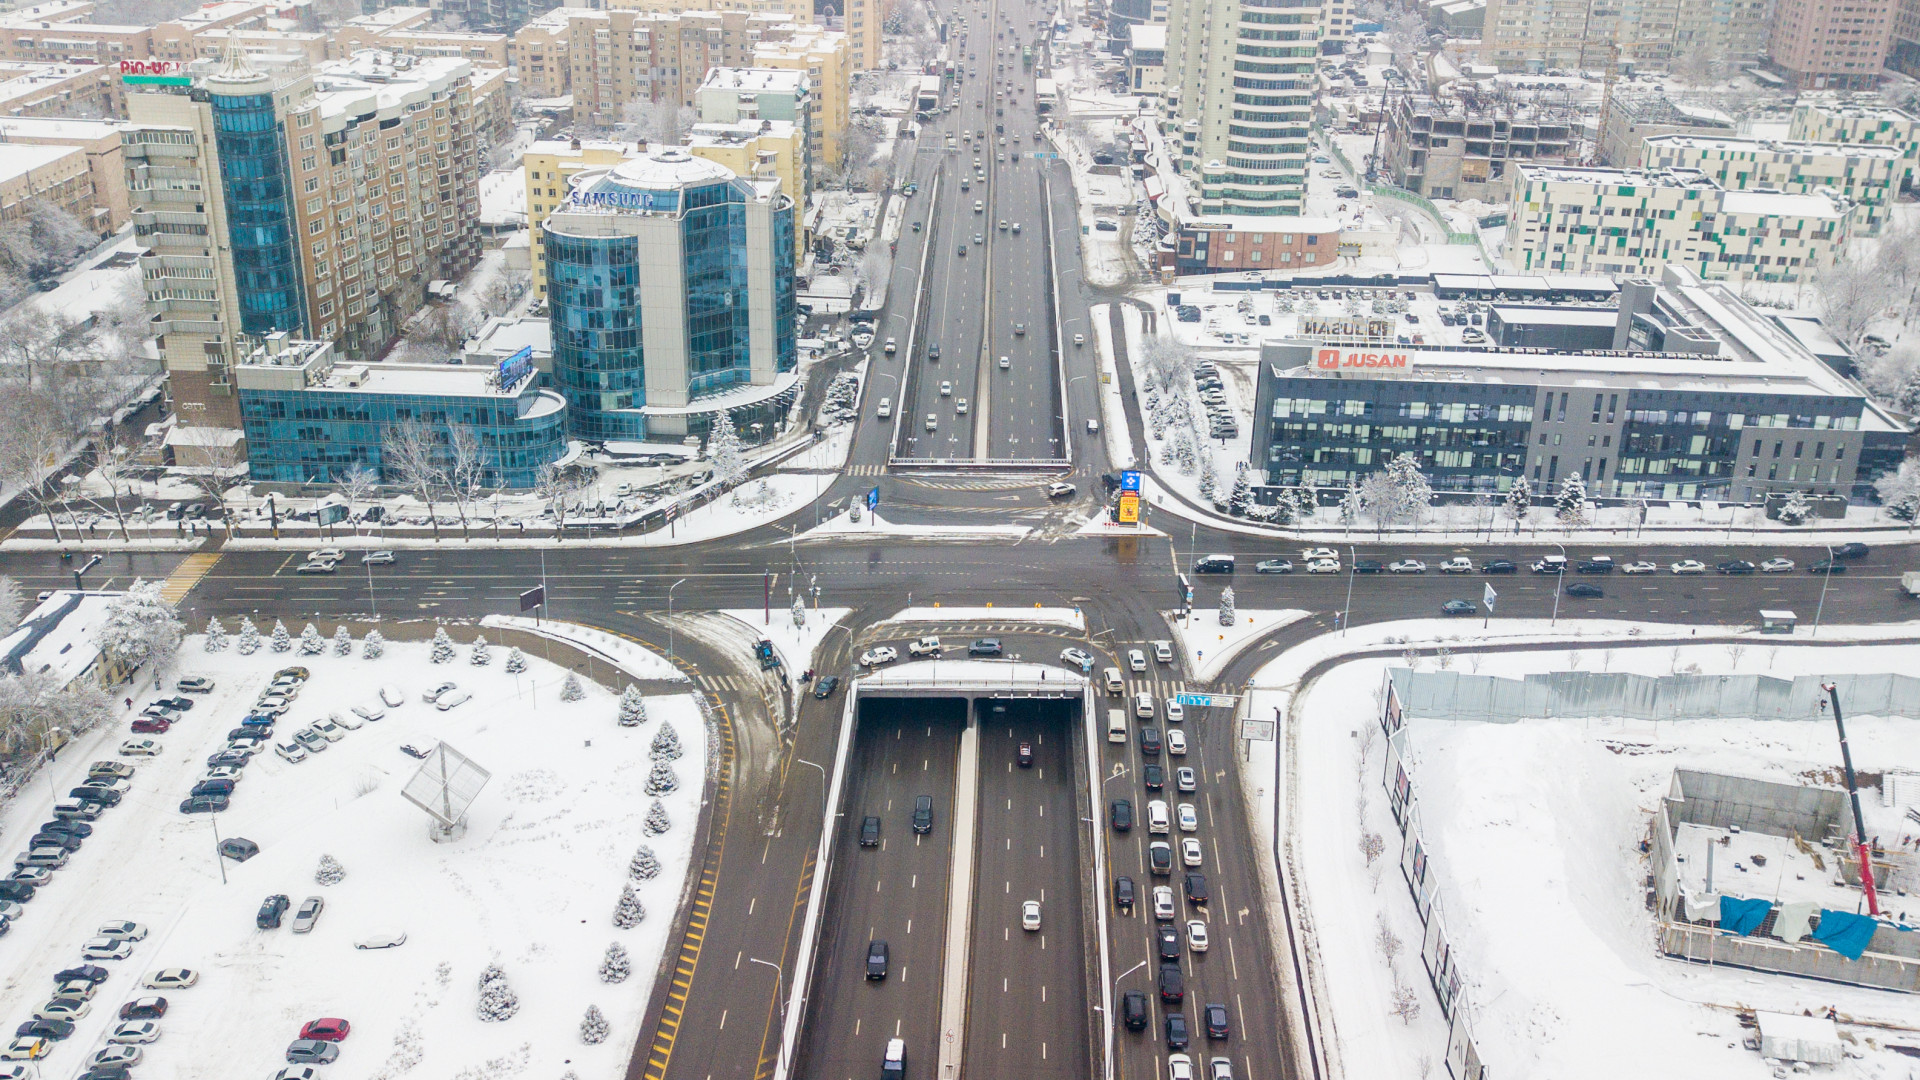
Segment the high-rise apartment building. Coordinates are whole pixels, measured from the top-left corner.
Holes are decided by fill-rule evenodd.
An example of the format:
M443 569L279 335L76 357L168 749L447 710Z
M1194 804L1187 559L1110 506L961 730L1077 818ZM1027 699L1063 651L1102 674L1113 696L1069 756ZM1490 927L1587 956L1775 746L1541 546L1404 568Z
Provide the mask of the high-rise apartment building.
M1203 214L1299 215L1304 204L1315 60L1326 10L1318 0L1175 0L1169 5L1166 62L1168 141L1190 186L1191 209Z
M0 143L40 147L63 147L77 149L84 155L89 176L90 197L84 201L77 200L72 210L78 218L103 235L120 228L128 222L128 206L121 132L126 125L117 121L27 117L0 117ZM0 151L0 160L5 160L6 152Z
M713 68L695 94L694 107L700 120L705 123L733 124L745 121L771 120L792 123L803 132L811 160L827 161L822 134L814 127L814 97L808 75L803 71L761 68Z
M432 10L439 22L458 26L466 30L511 34L531 19L559 6L560 0L432 0Z
M820 163L839 163L842 136L850 120L851 75L858 68L853 61L849 35L810 26L785 27L785 36L763 35L753 50L752 67L806 72L809 91L809 113L806 124L813 160Z
M1773 0L1623 0L1619 3L1593 4L1583 0L1488 0L1481 39L1480 60L1506 71L1603 70L1625 62L1662 69L1681 57L1695 55L1710 58L1730 66L1754 62L1766 51Z
M1785 79L1791 89L1870 89L1877 84L1893 40L1894 14L1897 0L1777 0L1766 66Z

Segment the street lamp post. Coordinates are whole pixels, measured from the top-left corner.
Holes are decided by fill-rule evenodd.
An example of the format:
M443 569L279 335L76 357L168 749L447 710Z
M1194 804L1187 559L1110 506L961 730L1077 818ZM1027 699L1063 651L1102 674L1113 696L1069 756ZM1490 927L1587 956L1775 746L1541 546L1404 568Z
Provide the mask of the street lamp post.
M669 629L669 661L674 660L674 634L673 611L673 590L686 581L685 577L671 584L668 591L669 617L668 625Z
M1557 627L1557 613L1565 577L1567 572L1566 559L1566 550L1563 544L1555 542L1555 546L1559 548L1563 560L1556 578L1556 585L1553 612L1549 627Z
M1341 619L1341 636L1345 637L1350 623L1351 599L1355 574L1356 551L1354 545L1349 545L1349 586Z
M823 816L826 810L828 794L828 781L826 771L823 766L809 760L796 757L795 761L800 764L813 767L821 773L822 779L822 792Z
M1830 543L1825 545L1828 553L1828 558L1822 577L1822 587L1816 613L1816 619L1810 636L1816 638L1824 608L1824 602L1834 565L1834 549Z
M784 1035L786 1011L788 1003L783 1001L781 1005L782 1027L782 1038L778 1054L777 1073L784 1075L787 1071L787 1042ZM772 968L776 973L776 997L779 997L784 989L784 972L781 965L758 958L748 957L749 962Z

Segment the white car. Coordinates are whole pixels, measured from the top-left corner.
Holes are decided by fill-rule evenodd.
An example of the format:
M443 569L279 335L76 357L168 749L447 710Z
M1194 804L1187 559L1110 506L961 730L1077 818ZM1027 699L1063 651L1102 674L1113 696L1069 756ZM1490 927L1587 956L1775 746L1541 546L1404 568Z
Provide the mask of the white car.
M1076 333L1073 337L1073 344L1076 346L1083 346L1085 342L1084 334Z
M1677 575L1695 575L1704 574L1707 568L1705 564L1698 560L1687 559L1674 562L1670 567L1670 573Z
M145 939L148 935L148 928L142 924L129 921L117 921L105 924L97 928L95 934L104 937L120 938L136 942Z
M1025 900L1022 905L1021 924L1024 931L1036 931L1040 929L1041 921L1041 903L1036 900Z
M324 898L313 896L305 899L297 910L292 922L291 931L297 934L308 933L312 931L324 909Z
M1310 574L1336 574L1340 572L1340 566L1338 562L1330 559L1318 559L1307 563L1306 572Z
M350 731L360 729L365 725L361 719L350 711L348 714L332 713L328 715L327 720L343 729Z
M1404 573L1419 574L1425 573L1427 569L1425 562L1415 559L1403 559L1389 564L1388 569L1390 573L1400 574Z
M1179 723L1184 721L1184 707L1176 700L1170 698L1165 701L1165 720L1169 723Z
M336 562L344 560L344 553L338 548L322 548L311 553L307 558L307 562L317 562L321 561Z
M956 413L959 415L967 415L969 412L969 406L966 398L960 398L956 400Z
M169 968L147 973L141 980L141 984L144 988L159 989L182 989L196 985L199 973L191 969L181 968Z
M322 718L314 721L309 725L309 729L319 734L330 742L335 742L343 740L347 732L329 718Z
M1175 917L1176 911L1173 891L1171 887L1163 885L1153 887L1153 905L1155 918L1164 921L1170 921Z
M124 756L141 756L145 757L158 756L161 751L159 744L153 739L131 739L122 743L117 752Z
M405 700L404 694L397 686L385 685L380 690L380 699L387 708L397 708L404 704Z
M150 1020L124 1022L118 1025L108 1037L108 1042L118 1044L144 1044L156 1041L160 1035L159 1024Z
M1076 669L1090 668L1095 659L1088 653L1077 648L1070 647L1062 650L1060 657L1061 662Z
M952 396L952 383L949 381L941 381L939 390L940 396Z
M109 1066L114 1065L132 1066L142 1062L144 1054L138 1045L111 1045L97 1051L87 1059L89 1067Z
M404 931L390 931L376 934L360 940L355 943L355 948L361 950L378 950L398 947L406 942L407 936Z
M391 564L395 562L395 553L390 550L374 550L364 553L362 559L363 564Z
M1170 755L1181 756L1187 754L1187 744L1184 732L1176 729L1170 729L1164 732L1165 748Z
M467 691L457 689L449 693L443 695L434 703L439 711L448 711L471 700L473 696Z
M1181 839L1180 846L1182 861L1185 866L1192 867L1198 867L1202 865L1203 851L1201 843L1197 838L1189 836Z
M1010 357L1006 355L1002 355L998 357L998 367L1003 370L1010 369Z
M1209 937L1206 922L1199 920L1190 920L1187 924L1187 931L1188 945L1191 952L1200 953L1208 951L1209 945Z
M1177 807L1176 815L1178 828L1183 832L1191 833L1197 831L1197 813L1193 804L1189 803L1180 803Z
M441 695L457 689L457 684L450 682L444 682L426 692L422 696L423 701L430 704L435 703Z
M1189 1055L1177 1053L1169 1055L1168 1062L1168 1080L1195 1080L1192 1061Z
M1652 561L1638 561L1623 565L1621 569L1624 574L1644 574L1656 572L1658 568Z
M897 650L889 646L880 646L864 652L858 662L864 667L872 667L896 661L898 657Z
M1054 482L1047 485L1046 492L1049 498L1065 498L1074 496L1077 490L1073 484L1062 482Z
M377 705L370 704L351 707L351 712L362 720L371 722L383 719L385 715L384 709Z
M1776 557L1762 562L1759 567L1760 571L1764 573L1792 572L1795 568L1795 562L1790 559Z
M274 750L277 756L290 763L295 763L305 760L309 755L308 749L295 742L286 742L275 745Z
M1456 556L1442 563L1439 568L1444 573L1471 573L1474 569L1474 565L1471 559L1464 556Z
M82 948L82 958L88 960L100 960L104 959L117 960L130 956L133 950L133 942L122 938L108 937L97 937L88 941Z
M1334 549L1322 547L1303 550L1301 554L1303 561L1309 562L1322 559L1338 561L1339 555Z

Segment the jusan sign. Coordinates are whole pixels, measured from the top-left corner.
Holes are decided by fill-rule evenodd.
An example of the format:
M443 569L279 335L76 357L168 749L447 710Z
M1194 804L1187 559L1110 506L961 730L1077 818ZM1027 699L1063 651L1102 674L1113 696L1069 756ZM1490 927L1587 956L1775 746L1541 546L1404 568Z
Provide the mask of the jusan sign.
M1323 347L1316 350L1315 369L1322 371L1409 372L1415 366L1412 354L1404 352L1388 352L1340 349Z

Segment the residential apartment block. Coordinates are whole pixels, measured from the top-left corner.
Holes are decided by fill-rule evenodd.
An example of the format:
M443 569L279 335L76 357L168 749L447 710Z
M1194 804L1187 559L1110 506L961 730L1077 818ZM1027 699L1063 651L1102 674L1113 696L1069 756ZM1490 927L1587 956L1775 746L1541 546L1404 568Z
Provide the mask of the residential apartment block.
M1625 0L1621 3L1591 4L1581 0L1488 0L1480 49L1481 62L1498 66L1502 71L1603 70L1622 61L1661 68L1682 56L1696 54L1714 57L1730 65L1751 63L1767 51L1772 0Z
M1450 99L1399 97L1389 108L1383 156L1395 185L1430 197L1504 202L1511 196L1513 168L1522 163L1564 164L1574 152L1575 115L1568 110L1536 106L1515 107Z
M1329 9L1317 0L1172 0L1168 12L1164 107L1168 143L1192 190L1190 209L1198 213L1255 216L1298 215L1303 211L1316 60Z
M849 35L800 24L778 32L779 36L764 36L753 51L753 68L780 69L806 73L809 99L806 127L814 160L824 163L839 161L842 135L850 121L852 73L859 69L853 62Z
M8 146L0 150L0 222L15 220L24 212L24 204L37 200L53 205L71 214L82 223L93 223L98 231L95 209L96 197L86 151L76 145Z
M1830 94L1803 95L1797 100L1791 114L1788 139L1803 141L1896 146L1902 148L1906 169L1900 180L1901 187L1911 185L1920 169L1920 119L1902 110L1888 106L1876 95L1865 95L1869 100L1857 101Z
M727 124L764 120L784 121L801 129L811 159L826 161L824 138L814 127L814 97L809 79L804 71L758 68L714 68L694 95L694 108L701 122Z
M1790 89L1871 89L1878 81L1893 41L1895 0L1777 0L1766 66L1786 79Z
M1729 191L1704 173L1688 170L1637 170L1521 166L1509 223L1509 245L1522 271L1621 275L1657 273L1664 265L1682 265L1708 279L1802 281L1828 265L1850 237L1853 207L1830 188L1806 194Z
M127 126L119 121L28 117L0 117L0 165L18 164L9 146L65 148L77 150L84 156L90 193L86 200L74 199L69 209L90 228L104 236L128 223L128 205L121 132Z
M510 64L510 36L504 33L435 31L429 28L432 10L421 7L394 7L353 19L330 33L330 58L344 58L366 49L383 50L420 56L464 58L477 66L505 68Z
M870 0L837 0L833 3L817 4L809 0L606 0L604 6L610 10L633 10L664 14L674 14L693 11L726 11L778 16L796 25L817 24L816 29L845 34L848 43L846 61L851 72L878 69L882 60L881 26L886 8Z
M1854 207L1853 235L1877 235L1886 221L1907 167L1903 148L1895 146L1781 141L1665 134L1644 140L1637 167L1653 170L1696 170L1705 174L1730 191L1765 189L1795 193L1811 193L1822 188L1832 189Z
M87 118L110 118L122 115L122 94L116 68L89 64L0 61L0 115Z

